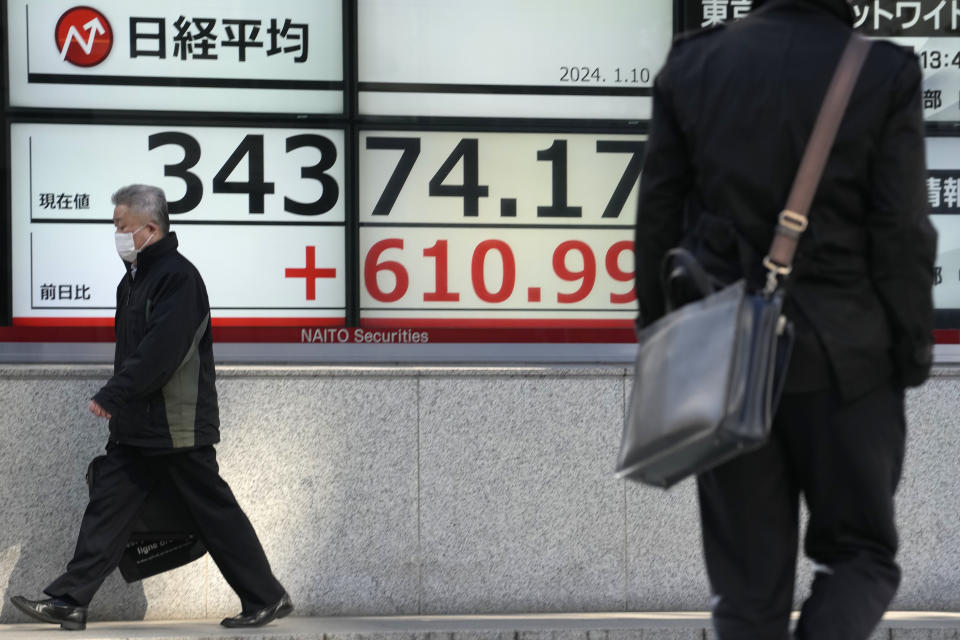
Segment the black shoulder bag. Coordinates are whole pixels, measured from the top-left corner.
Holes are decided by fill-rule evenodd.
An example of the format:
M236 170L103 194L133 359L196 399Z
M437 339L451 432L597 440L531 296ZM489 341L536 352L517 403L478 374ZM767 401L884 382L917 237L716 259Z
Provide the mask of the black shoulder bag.
M870 41L854 34L848 42L829 86L793 184L785 209L781 212L772 245L762 263L768 271L767 284L761 292L750 291L744 279L672 311L639 333L634 383L616 469L616 476L667 488L685 477L711 469L739 454L759 447L767 441L792 343L792 327L783 314L784 291L780 281L790 273L799 238L808 225L807 214L854 85L870 47ZM699 266L684 251L670 251L664 264L680 263L695 277ZM694 281L707 282L701 270Z

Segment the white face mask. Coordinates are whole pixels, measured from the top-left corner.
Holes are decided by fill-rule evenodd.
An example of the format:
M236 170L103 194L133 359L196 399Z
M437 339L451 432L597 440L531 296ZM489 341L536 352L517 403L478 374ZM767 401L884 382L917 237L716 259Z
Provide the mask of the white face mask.
M126 262L134 262L138 254L154 235L152 232L140 249L136 248L134 237L135 234L147 226L145 224L133 232L115 232L115 243L118 254Z

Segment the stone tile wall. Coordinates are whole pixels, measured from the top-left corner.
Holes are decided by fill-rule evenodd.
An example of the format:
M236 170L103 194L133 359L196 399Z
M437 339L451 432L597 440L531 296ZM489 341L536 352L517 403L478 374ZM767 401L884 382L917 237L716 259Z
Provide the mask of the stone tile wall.
M259 533L278 577L293 595L300 615L384 615L473 613L706 610L710 599L701 561L695 495L690 480L666 492L616 481L612 474L631 379L625 367L226 367L218 369L223 441L218 448L221 470ZM85 500L84 470L106 443L106 424L86 413L87 400L110 372L105 366L0 365L0 430L7 445L0 450L0 623L24 620L6 601L17 592L34 598L69 560ZM898 503L904 578L894 609L960 611L960 437L960 377L946 368L908 398L908 455ZM181 569L130 586L113 574L92 604L91 619L206 619L236 613L238 602L208 557Z

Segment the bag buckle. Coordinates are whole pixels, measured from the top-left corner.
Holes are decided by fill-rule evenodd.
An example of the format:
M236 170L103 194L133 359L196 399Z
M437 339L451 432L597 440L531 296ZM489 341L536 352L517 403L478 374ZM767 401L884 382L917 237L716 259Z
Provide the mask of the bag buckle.
M798 234L803 233L806 229L808 225L808 218L802 214L785 208L780 214L778 221L781 226Z
M764 288L764 294L771 295L775 292L779 283L778 277L787 277L793 269L789 266L783 266L776 263L767 255L762 261L763 266L768 270L766 284Z
M776 336L782 336L785 332L788 320L785 315L780 315L777 322L776 329Z

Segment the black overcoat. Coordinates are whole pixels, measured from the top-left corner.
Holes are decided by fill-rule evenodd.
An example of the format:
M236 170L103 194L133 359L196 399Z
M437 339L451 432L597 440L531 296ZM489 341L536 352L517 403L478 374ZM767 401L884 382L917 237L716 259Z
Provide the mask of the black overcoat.
M745 275L758 284L761 277L760 259L765 255L828 84L852 29L852 13L845 0L760 0L748 17L721 27L678 37L655 81L653 117L641 185L636 236L639 325L647 325L665 312L659 271L664 252L681 243L694 249L710 271L727 281ZM816 390L834 379L845 397L856 397L893 376L902 385L917 385L928 376L932 347L932 290L937 236L927 216L924 135L921 104L921 70L913 52L880 40L873 45L854 90L810 214L810 226L802 238L789 284L788 313L798 324L798 339L788 379L788 391Z
M135 274L130 266L117 288L116 343L113 375L92 399L112 414L109 424L111 441L155 451L192 448L220 442L219 418L209 301L203 280L194 265L179 253L177 235L171 232L139 253Z

